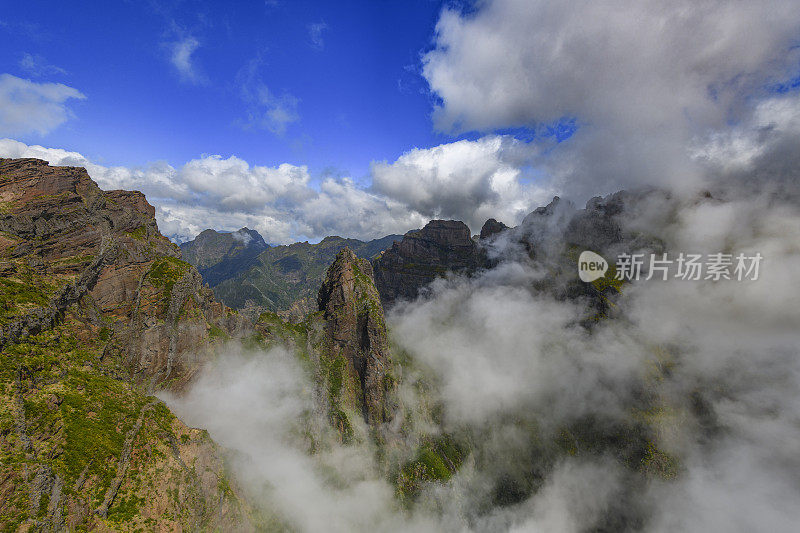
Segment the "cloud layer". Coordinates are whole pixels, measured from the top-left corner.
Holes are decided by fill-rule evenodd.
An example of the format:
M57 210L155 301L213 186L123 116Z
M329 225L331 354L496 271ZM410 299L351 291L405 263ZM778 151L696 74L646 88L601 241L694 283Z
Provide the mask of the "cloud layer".
M84 166L103 189L140 189L157 208L157 218L163 233L179 240L190 239L207 227L231 230L246 226L256 229L270 242L279 243L337 235L359 238L375 238L420 227L433 218L464 220L476 233L486 219L493 217L513 225L552 195L552 190L533 181L523 168L535 149L510 137L493 136L475 141L461 141L428 149L412 149L392 163L376 162L372 168L373 186L368 188L359 187L351 178L326 178L316 185L306 167L283 164L276 167L254 166L237 157L205 156L175 168L164 162L155 162L141 168L107 167L96 164L76 152L30 145L8 139L0 140L0 155L7 157L38 157L57 165Z
M320 239L327 235L335 234L359 238L373 238L418 227L426 222L425 218L407 208L404 204L358 187L349 179L326 178L318 187L313 186L307 167L283 164L276 167L252 166L238 157L205 156L175 168L164 162L155 162L141 168L107 167L93 163L77 152L33 146L8 139L0 140L0 154L4 157L34 157L44 159L55 165L83 166L103 189L142 190L157 208L157 218L161 232L178 240L190 239L206 228L232 230L247 226L260 232L271 243L284 243L307 239Z
M542 0L496 0L480 3L477 10L466 14L450 7L444 10L436 28L436 47L423 57L423 73L440 102L434 110L435 126L446 131L485 130L523 126L531 127L566 117L575 117L580 126L575 136L559 147L541 167L568 192L587 195L640 183L694 185L702 175L688 156L694 139L742 118L749 110L748 100L763 95L765 87L784 80L797 61L796 39L800 32L800 4L779 0L738 1L710 0L681 0L677 2L614 0L555 3Z

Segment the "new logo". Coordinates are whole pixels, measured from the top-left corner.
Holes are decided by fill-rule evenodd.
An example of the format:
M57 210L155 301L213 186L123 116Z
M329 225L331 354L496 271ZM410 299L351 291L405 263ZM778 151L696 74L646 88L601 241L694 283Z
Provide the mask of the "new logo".
M578 271L580 279L585 282L592 282L604 276L608 269L608 262L601 256L591 251L586 250L581 253L578 260Z

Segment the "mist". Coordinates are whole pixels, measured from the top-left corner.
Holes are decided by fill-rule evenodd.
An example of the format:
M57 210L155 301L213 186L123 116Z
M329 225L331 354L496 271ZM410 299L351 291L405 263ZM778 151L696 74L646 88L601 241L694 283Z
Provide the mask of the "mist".
M673 194L647 195L644 210L633 209L618 219L627 229L656 237L668 253L761 253L764 257L759 280L643 280L626 285L612 307L613 318L601 320L589 328L581 326L589 302L534 288L551 275L546 250L557 248L563 225L540 229L550 242L535 262L508 238L498 239L491 248L501 265L479 277L438 281L427 297L395 309L388 320L397 343L439 375L446 426L472 434L477 465L468 489L471 500L458 508L478 530L560 531L625 530L792 531L800 518L800 460L795 451L800 434L800 308L800 292L794 278L800 270L800 207L792 192L796 176L770 173L767 180L758 162L751 161L731 173L717 169L708 197ZM657 453L637 459L671 467L658 476L634 463L616 448L569 450L556 455L542 442L559 441L560 433L587 425L603 428L641 428ZM476 510L475 502L489 502L500 481L515 471L539 478L519 503ZM781 143L763 147L759 160L777 166ZM439 501L443 506L462 497L448 493ZM520 227L515 235L530 234L530 228Z
M227 451L229 464L234 479L265 522L273 529L307 531L401 531L410 528L420 531L438 530L432 523L403 513L394 498L394 489L379 473L373 445L365 438L365 428L360 427L361 436L354 445L346 446L340 443L325 414L314 400L314 384L311 376L294 355L284 349L260 350L244 349L239 343L231 342L217 360L207 365L188 393L178 396L164 393L160 396L180 418L190 425L208 430L211 437Z
M800 313L795 277L800 268L800 208L791 196L767 192L752 197L735 181L718 182L711 197L647 196L647 215L619 219L637 231L657 235L668 251L761 253L764 257L759 280L642 280L626 284L615 303L615 315L586 328L587 301L540 288L551 274L545 258L530 259L511 238L497 239L490 251L500 264L476 276L439 279L418 300L397 305L387 317L393 344L412 359L403 380L428 379L435 386L424 400L401 386L406 411L415 409L414 402L440 402L443 412L440 430L458 435L470 443L470 455L449 483L429 483L411 509L403 509L366 433L352 445L340 444L315 398L313 378L291 353L282 349L252 352L233 344L205 370L185 396L164 399L187 424L208 429L212 437L231 453L233 476L274 523L304 531L553 531L628 530L791 531L800 518L800 461L795 448L800 439ZM614 437L619 430L640 432L658 452L633 461L649 461L660 474L632 462L625 445L587 447L580 434L588 424L592 436ZM513 501L499 501L498 488L511 484L517 492ZM556 224L545 232L554 244L563 228ZM564 444L564 435L575 435L575 444Z

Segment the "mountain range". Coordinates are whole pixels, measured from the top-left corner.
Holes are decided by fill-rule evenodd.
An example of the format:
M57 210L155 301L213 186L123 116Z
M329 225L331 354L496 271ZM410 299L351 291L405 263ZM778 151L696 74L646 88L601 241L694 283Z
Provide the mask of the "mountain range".
M212 289L219 300L255 319L263 311L278 312L285 316L300 320L315 307L316 292L323 281L325 272L338 252L347 247L359 257L370 260L402 236L392 235L369 241L330 236L315 244L300 242L288 245L269 246L259 234L253 230L242 228L236 232L223 233L208 229L199 234L195 239L179 245L184 259L197 267L204 280Z
M633 480L671 479L679 472L678 460L658 445L659 420L646 414L664 409L660 396L639 391L631 398L640 416L607 422L571 413L555 433L541 432L534 422L513 426L532 453L504 456L492 453L491 422L475 428L444 416L444 376L392 341L383 311L443 291L460 313L459 293L446 293L447 284L508 275L523 282L506 300L533 292L580 307L581 339L620 310L616 304L623 284L613 279L613 271L592 283L579 282L576 270L577 251L586 246L607 255L619 249L662 250L659 239L623 228L618 217L660 192L622 193L591 200L583 210L556 198L512 229L490 219L475 239L463 222L434 220L420 229L367 242L331 236L316 244L269 245L252 229L223 234L209 229L180 248L159 233L154 210L140 192L102 191L81 167L53 167L37 159L0 159L0 345L3 355L0 359L0 521L7 530L203 530L244 531L292 529L291 519L248 483L249 462L222 446L204 429L190 427L172 408L196 393L205 373L237 360L236 351L244 351L247 361L292 361L306 381L308 407L294 415L281 415L293 429L285 435L307 456L321 461L332 450L351 451L391 486L398 507L410 510L429 487L444 487L465 463L487 477L479 498L500 509L520 504L539 489L538 480L564 457L613 457ZM409 344L430 326L446 330L454 323L434 308L408 324L396 324ZM547 275L519 278L498 266L499 251ZM608 516L606 531L639 520L639 507L621 507ZM214 406L248 389L242 381L222 393L206 384ZM257 310L253 320L235 308ZM437 344L436 354L460 338ZM667 366L653 369L664 380ZM545 317L515 317L537 322ZM471 329L488 327L479 320Z

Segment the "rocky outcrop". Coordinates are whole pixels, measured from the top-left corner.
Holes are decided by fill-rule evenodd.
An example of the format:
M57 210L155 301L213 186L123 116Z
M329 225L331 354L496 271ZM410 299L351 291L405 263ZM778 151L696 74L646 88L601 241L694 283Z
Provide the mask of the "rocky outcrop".
M142 194L135 191L102 191L81 167L50 167L46 162L34 159L0 159L0 227L5 245L0 252L9 275L3 282L0 345L47 329L70 306L82 301L95 308L94 321L109 332L107 354L118 355L138 381L148 381L154 385L171 379L176 386L185 382L196 369L196 362L184 361L184 355L195 351L207 341L210 327L246 329L247 323L231 319L233 313L216 303L194 268L180 260L180 250L160 233L154 218L155 211Z
M391 365L386 328L379 294L375 287L372 268L368 260L359 258L347 247L339 252L327 271L325 280L319 290L318 305L325 322L324 357L334 365L339 361L345 361L345 381L354 380L356 385L356 402L359 406L367 423L374 428L390 419L390 410L387 406L387 395L392 385L390 378Z
M497 234L502 232L509 228L504 223L500 222L493 218L489 218L484 224L481 229L479 236L480 239L483 240L487 239Z
M410 300L416 298L420 290L438 277L442 277L449 272L471 273L485 265L485 259L477 244L472 240L469 229L463 222L451 220L432 220L424 228L406 233L401 242L396 242L387 250L373 261L376 284L384 306L390 306L400 299Z

